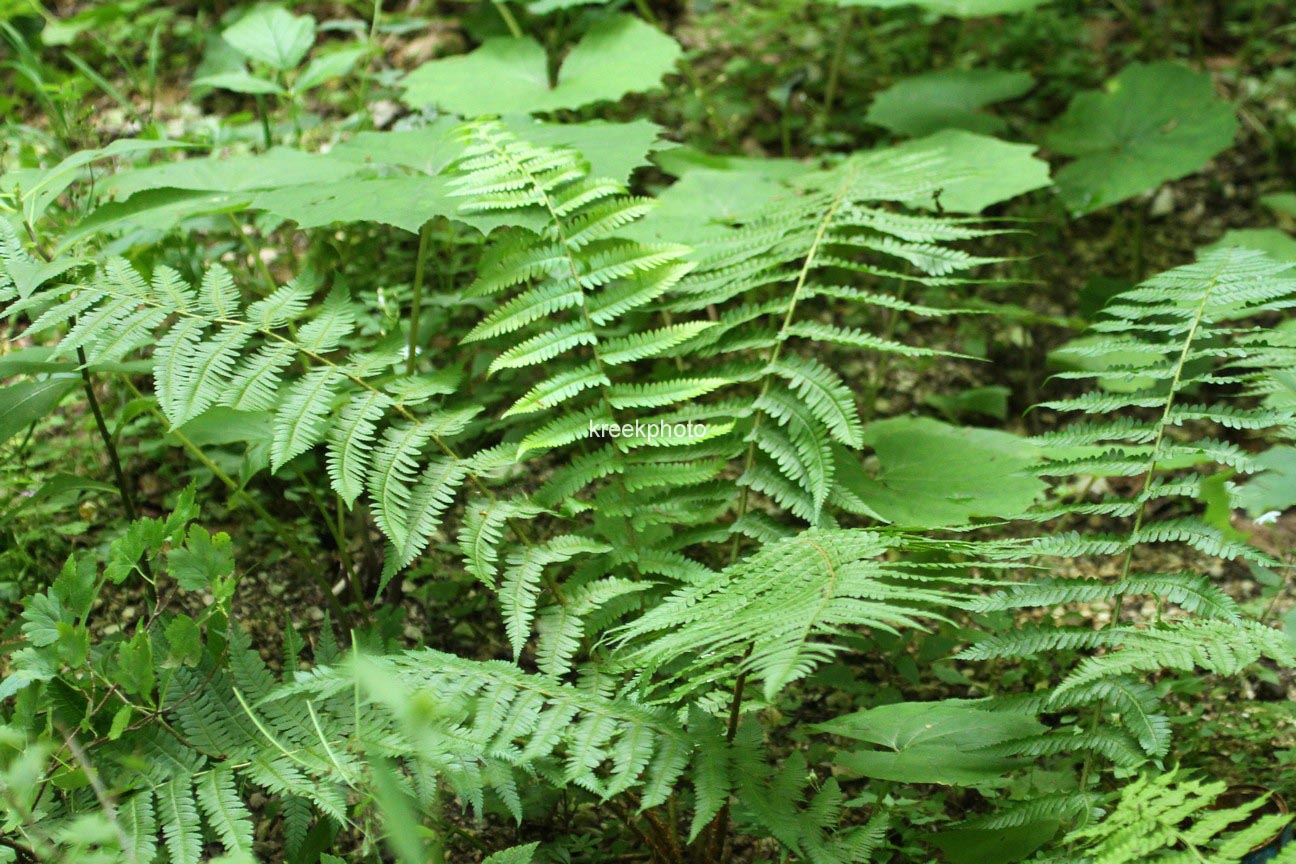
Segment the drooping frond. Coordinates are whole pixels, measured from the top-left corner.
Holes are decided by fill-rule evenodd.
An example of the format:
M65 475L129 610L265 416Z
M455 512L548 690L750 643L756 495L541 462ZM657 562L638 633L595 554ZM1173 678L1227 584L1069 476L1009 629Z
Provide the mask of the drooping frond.
M389 657L363 658L346 667L317 669L275 692L261 707L293 712L312 704L328 729L352 726L341 713L353 714L358 690L364 728L355 729L351 742L338 742L334 749L363 748L406 758L433 768L460 796L480 810L489 790L521 819L515 788L516 772L537 772L562 785L573 784L604 798L632 789L642 790L644 807L662 803L686 767L693 745L668 712L523 672L512 664L498 661L474 662L428 649Z
M229 274L217 266L208 272L196 290L165 266L146 279L124 260L110 259L85 283L47 291L10 306L6 314L11 317L48 305L26 331L33 334L76 319L55 350L62 355L81 349L91 365L114 361L152 345L154 394L164 415L177 429L215 406L268 414L270 463L276 471L307 451L323 447L332 488L350 505L366 492L379 524L390 541L388 571L406 567L425 547L471 469L471 457L461 457L446 442L462 432L476 410L470 406L441 410L427 404L428 397L447 392L431 381L397 375L398 354L392 351L346 352L339 347L357 328L355 308L344 292L336 289L314 304L320 282L309 275L281 287L268 296L242 307ZM65 295L49 307L51 293Z

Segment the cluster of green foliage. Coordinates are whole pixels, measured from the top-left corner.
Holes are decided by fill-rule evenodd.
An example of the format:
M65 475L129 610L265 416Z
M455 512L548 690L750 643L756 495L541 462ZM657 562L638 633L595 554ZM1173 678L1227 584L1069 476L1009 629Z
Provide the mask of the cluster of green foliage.
M855 52L985 19L1025 38L1078 15L1037 0L929 0L756 5L742 14L570 0L389 11L379 2L321 24L322 4L237 4L219 20L143 0L93 4L65 19L24 0L0 6L17 109L0 167L0 452L0 524L0 862L602 862L1240 862L1284 833L1289 819L1265 790L1239 798L1192 742L1192 721L1227 718L1230 698L1193 690L1204 681L1283 684L1296 664L1296 642L1269 620L1282 598L1286 551L1238 528L1236 513L1271 522L1296 503L1296 243L1279 227L1238 231L1147 276L1142 236L1164 183L1193 175L1233 144L1240 126L1208 74L1178 60L1134 57L1099 90L1057 76L1067 105L1027 132L996 103L1025 98L1049 70L892 65L865 113L847 93ZM1135 250L1133 278L1094 282L1061 302L1022 295L1042 225L1111 215ZM782 113L771 129L728 110L770 71L742 61L741 42L808 15L838 31L821 45L824 69L765 91ZM411 33L459 21L477 47L398 67ZM165 90L175 77L210 114L168 123ZM1034 326L1052 329L1051 374L1029 364ZM165 45L202 59L197 69L168 69ZM718 52L689 30L697 23L733 39ZM119 112L115 133L83 109L92 101ZM783 157L734 155L744 134ZM1281 192L1265 200L1279 216L1296 210ZM817 116L797 113L813 89Z

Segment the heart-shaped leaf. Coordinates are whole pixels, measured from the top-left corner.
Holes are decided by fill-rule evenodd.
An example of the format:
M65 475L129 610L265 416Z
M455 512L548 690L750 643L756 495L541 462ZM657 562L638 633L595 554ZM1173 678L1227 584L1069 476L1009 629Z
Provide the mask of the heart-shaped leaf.
M966 524L976 517L1014 517L1026 511L1045 487L1029 468L1038 461L1037 448L1027 440L1001 431L951 426L928 418L899 417L872 423L864 431L864 441L876 454L878 465L876 477L870 477L857 466L838 479L874 512L896 525L919 528Z
M222 32L224 41L248 58L268 65L278 70L288 70L296 67L306 55L315 40L316 21L312 16L295 16L279 5L261 4L254 7L236 22Z

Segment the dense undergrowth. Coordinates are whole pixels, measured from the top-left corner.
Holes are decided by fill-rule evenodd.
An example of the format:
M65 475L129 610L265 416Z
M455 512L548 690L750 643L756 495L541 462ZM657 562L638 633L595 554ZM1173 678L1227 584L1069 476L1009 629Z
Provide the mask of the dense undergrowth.
M1292 30L1282 3L1047 3L1036 0L649 2L172 4L137 0L62 4L0 3L6 143L0 159L0 452L0 862L784 862L1209 862L1296 861L1284 798L1295 795L1291 690L1296 641L1288 584L1296 498L1296 284Z

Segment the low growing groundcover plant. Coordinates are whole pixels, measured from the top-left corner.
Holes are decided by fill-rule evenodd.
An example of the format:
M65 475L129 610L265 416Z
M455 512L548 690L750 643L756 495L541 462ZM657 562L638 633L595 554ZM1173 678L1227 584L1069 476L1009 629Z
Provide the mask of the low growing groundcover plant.
M236 3L207 7L119 0L66 7L0 3L7 115L0 169L0 862L214 862L951 864L1296 861L1288 826L1296 624L1288 591L1296 485L1296 260L1290 253L1290 121L1280 95L1292 34L1269 26L1282 9L1259 0L1201 14L1179 4L764 2Z

